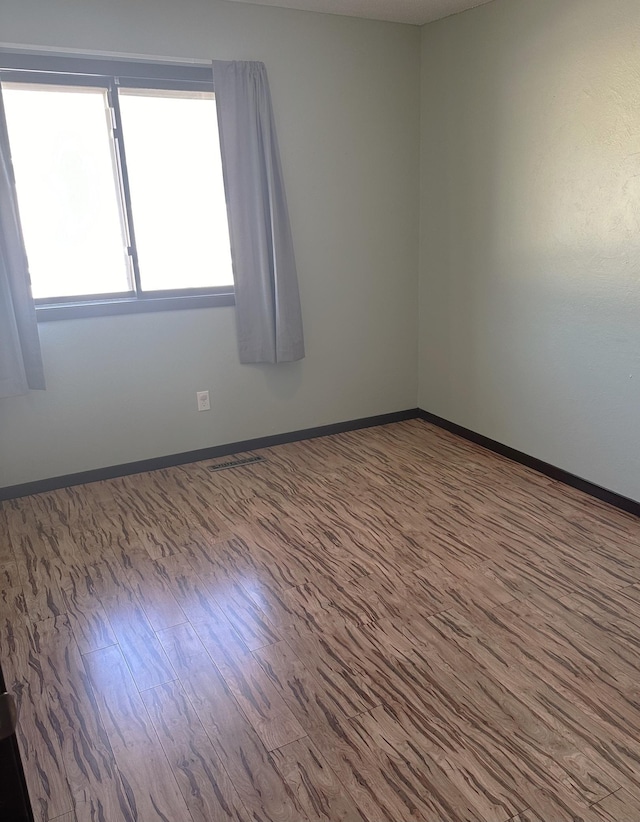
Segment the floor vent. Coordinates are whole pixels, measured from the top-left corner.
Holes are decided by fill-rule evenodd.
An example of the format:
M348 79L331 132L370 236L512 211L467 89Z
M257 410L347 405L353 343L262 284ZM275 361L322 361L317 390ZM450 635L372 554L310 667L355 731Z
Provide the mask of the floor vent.
M228 469L240 467L260 462L265 461L265 458L261 456L253 456L250 457L234 459L208 466L208 469L215 472Z

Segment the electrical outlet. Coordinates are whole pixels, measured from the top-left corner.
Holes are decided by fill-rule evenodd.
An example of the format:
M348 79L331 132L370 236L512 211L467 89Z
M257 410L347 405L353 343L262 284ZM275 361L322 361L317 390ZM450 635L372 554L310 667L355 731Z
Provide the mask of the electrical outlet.
M196 393L197 401L197 407L199 412L204 411L211 410L209 392L210 391L207 390L203 391L199 391Z

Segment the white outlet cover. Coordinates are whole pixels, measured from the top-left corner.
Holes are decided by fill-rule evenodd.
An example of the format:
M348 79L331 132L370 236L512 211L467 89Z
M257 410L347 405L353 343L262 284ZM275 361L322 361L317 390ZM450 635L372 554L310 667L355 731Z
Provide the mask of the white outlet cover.
M197 403L198 411L203 411L210 410L210 402L209 391L208 390L204 391L198 391L196 395L197 397Z

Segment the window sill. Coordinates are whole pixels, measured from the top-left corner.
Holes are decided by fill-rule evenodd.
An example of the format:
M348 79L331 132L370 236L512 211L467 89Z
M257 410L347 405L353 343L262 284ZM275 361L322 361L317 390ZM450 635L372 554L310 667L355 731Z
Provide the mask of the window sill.
M162 311L229 306L235 306L235 298L233 292L215 294L125 299L103 300L49 304L36 304L37 322L43 322L105 316L154 312Z

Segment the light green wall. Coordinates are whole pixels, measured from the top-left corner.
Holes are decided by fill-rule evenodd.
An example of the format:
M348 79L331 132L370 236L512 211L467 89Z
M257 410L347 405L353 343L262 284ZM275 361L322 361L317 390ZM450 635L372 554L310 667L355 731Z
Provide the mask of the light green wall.
M412 27L209 0L4 0L0 6L0 39L6 43L180 57L264 60L270 75L299 272L308 357L302 363L280 366L240 366L236 352L233 309L227 308L42 324L40 328L49 390L0 402L0 486L414 407L417 393L417 327L419 104L420 30ZM212 412L196 413L195 391L210 389Z
M635 0L498 0L422 29L422 93L419 405L426 409L629 497L640 500L640 6Z
M308 355L304 362L284 367L239 366L235 349L233 308L54 323L40 326L50 390L0 402L0 486L416 406L418 374L420 406L634 499L640 499L640 90L640 6L636 0L501 0L419 28L209 0L5 0L0 7L0 38L6 42L166 56L264 60L270 73L299 266ZM195 412L195 390L211 390L212 412ZM419 365L417 308L418 270L420 303Z

